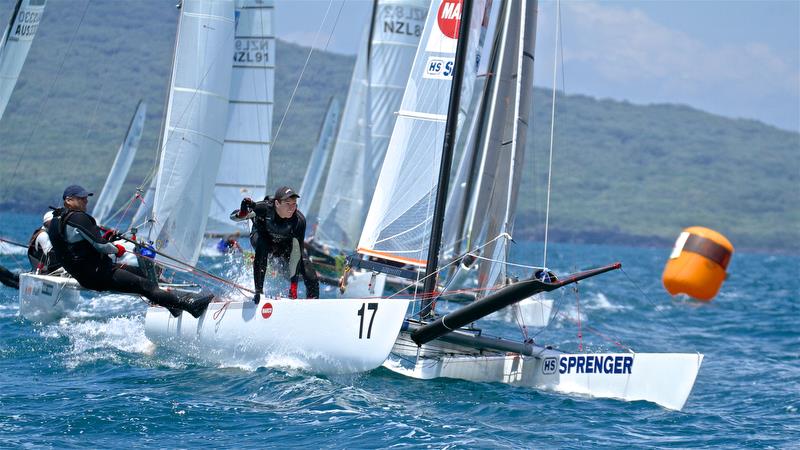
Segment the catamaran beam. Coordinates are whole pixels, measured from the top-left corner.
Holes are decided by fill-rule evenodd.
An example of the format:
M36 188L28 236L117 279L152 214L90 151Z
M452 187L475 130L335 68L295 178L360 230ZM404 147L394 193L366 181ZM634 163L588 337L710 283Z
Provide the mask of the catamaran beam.
M533 279L517 282L481 299L443 316L431 323L420 327L410 334L412 339L417 345L422 345L447 334L479 319L531 296L537 293L551 291L566 285L613 270L621 269L621 262L602 267L572 274L563 279L550 282Z

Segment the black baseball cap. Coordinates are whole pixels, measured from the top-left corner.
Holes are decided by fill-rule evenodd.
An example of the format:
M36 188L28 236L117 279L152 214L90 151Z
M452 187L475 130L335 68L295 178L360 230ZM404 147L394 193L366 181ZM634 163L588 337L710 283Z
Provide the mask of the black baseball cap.
M276 200L282 201L291 198L300 198L300 195L295 192L291 187L283 186L276 190L275 194L273 198Z
M64 200L68 197L76 197L85 198L89 196L93 196L93 193L89 192L80 185L69 185L64 191L62 196L62 200Z

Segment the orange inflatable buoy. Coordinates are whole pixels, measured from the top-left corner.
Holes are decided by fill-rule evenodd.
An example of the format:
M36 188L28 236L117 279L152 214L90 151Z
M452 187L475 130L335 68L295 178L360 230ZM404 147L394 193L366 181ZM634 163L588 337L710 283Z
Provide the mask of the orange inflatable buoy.
M666 264L662 277L663 285L672 296L682 293L703 301L710 301L717 293L726 277L726 270L734 251L732 244L721 234L713 230L702 227L691 227L686 229L679 235L669 259Z

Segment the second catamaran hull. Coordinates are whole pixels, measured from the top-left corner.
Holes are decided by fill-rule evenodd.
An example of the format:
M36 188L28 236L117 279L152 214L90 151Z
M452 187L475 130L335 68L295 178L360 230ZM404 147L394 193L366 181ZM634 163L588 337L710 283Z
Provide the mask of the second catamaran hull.
M145 335L155 343L216 364L239 366L260 366L283 365L297 366L310 372L330 374L355 373L374 369L384 362L397 337L409 304L409 300L387 299L304 299L298 300L269 298L256 305L251 302L213 302L200 318L196 319L185 313L176 319L164 308L152 307L148 309L145 321Z
M703 358L703 354L673 353L600 353L572 354L533 345L533 356L527 356L513 353L479 352L448 344L443 345L436 342L419 347L419 356L416 345L404 331L383 366L393 371L416 379L453 378L479 382L497 382L569 394L576 394L599 398L610 398L632 401L642 400L652 402L673 410L681 410L690 394Z
M57 275L45 275L30 273L21 273L20 278L19 301L19 312L22 317L32 322L41 323L51 323L66 317L79 318L95 318L110 317L131 312L130 307L137 304L139 296L109 292L100 293L83 288L75 279L64 273ZM199 292L199 285L181 283L177 284L169 283L159 283L161 289L168 289L180 292ZM105 298L95 300L89 296L113 294L121 296L112 300ZM124 301L125 297L130 301Z

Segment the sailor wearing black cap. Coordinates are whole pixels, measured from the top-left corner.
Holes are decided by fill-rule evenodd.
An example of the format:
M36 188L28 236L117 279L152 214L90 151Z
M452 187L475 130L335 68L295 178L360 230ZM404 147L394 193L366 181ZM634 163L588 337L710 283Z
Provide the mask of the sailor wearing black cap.
M319 284L316 273L309 263L304 248L304 239L306 227L305 217L297 208L297 200L300 196L291 187L283 186L276 191L274 197L268 197L263 201L255 202L248 197L241 201L240 209L234 210L230 217L235 221L252 220L251 243L255 249L254 268L254 281L256 293L253 300L258 305L262 292L267 265L269 258L278 258L286 267L290 281L289 297L297 299L297 284L299 275L303 277L307 298L319 298Z
M108 241L114 238L112 232L103 233L96 223L95 219L86 213L88 197L94 195L80 186L72 185L65 189L63 195L63 208L55 209L53 218L48 228L48 233L55 254L67 272L71 275L85 288L100 291L110 291L143 295L153 303L169 308L173 315L178 316L183 309L198 318L214 296L205 295L194 298L190 295L179 297L172 293L159 289L157 283L133 273L135 269L113 263L108 255L113 254L120 258L126 251L123 246Z

